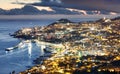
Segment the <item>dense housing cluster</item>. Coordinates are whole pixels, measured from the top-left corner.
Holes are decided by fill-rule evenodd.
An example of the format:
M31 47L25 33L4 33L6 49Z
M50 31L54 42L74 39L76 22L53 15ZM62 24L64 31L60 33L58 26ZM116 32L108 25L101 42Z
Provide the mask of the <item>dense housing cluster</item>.
M58 51L48 59L45 59L43 63L29 69L23 72L21 72L21 74L25 74L29 73L34 74L69 74L86 73L88 72L92 74L93 73L100 74L98 73L103 73L103 72L107 74L112 72L116 73L120 73L120 17L112 19L110 19L105 18L95 21L83 22L75 23L77 22L72 22L66 19L61 19L47 26L38 27L28 28L24 28L20 30L19 30L12 35L17 38L18 38L42 41L51 43L60 44L61 44L65 47Z

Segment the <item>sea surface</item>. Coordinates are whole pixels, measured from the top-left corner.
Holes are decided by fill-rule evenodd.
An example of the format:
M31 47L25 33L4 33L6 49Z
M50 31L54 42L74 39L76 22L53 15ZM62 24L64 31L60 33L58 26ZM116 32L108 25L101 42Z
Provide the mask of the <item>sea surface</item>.
M15 38L13 38L10 36L9 35L10 32L11 34L20 29L26 27L42 26L48 25L56 21L57 20L59 20L59 18L57 19L58 18L53 19L55 18L50 19L52 18L47 19L49 18L45 19L44 17L44 19L32 20L0 20L0 74L9 74L13 71L17 72L15 73L20 73L18 72L23 71L29 68L34 65L36 64L33 63L33 59L34 60L41 55L42 55L42 54L41 50L39 46L36 46L36 44L32 43L32 46L31 57L27 54L29 53L28 48L29 50L28 46L27 46L23 48L18 49L8 52L5 51L6 48L12 47L18 44L19 42L20 44L20 40ZM70 18L70 20L75 22L86 21L90 21L97 20L100 18Z

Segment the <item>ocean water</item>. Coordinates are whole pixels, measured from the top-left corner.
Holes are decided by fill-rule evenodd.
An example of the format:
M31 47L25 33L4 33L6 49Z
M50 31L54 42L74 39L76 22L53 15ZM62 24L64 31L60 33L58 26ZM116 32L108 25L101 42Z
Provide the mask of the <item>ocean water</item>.
M8 74L13 71L15 70L16 72L17 73L26 69L30 66L31 66L35 65L33 64L33 60L34 60L41 55L41 51L39 46L38 48L35 44L32 44L32 48L31 59L28 54L28 50L27 46L26 48L17 49L10 52L6 52L5 49L11 47L15 46L16 45L21 41L15 38L11 38L13 37L9 36L9 33L13 33L19 29L23 28L24 27L28 27L41 26L46 25L53 22L55 20L42 20L38 21L40 20L35 21L34 19L34 21L28 20L22 21L24 20L16 20L18 21L14 20L10 21L4 20L5 21L0 21L0 74Z
M51 18L53 19L48 19L32 20L10 20L12 21L8 20L0 21L0 74L8 74L13 71L15 70L16 73L20 73L18 72L23 71L29 68L29 66L32 66L36 64L33 63L33 59L34 60L42 54L41 51L40 47L36 46L37 45L32 43L31 57L29 57L28 52L29 54L28 50L29 48L27 46L24 48L14 50L10 52L6 52L5 49L9 47L11 47L16 45L21 41L15 38L11 38L13 37L9 36L9 33L13 33L19 29L23 28L24 27L29 27L40 26L44 26L54 22L55 21L59 19L55 19ZM73 19L75 18L71 18L70 20L76 22L81 21L85 21L98 20L95 18L87 18L87 19L85 18L81 19L83 18L78 19L80 18Z

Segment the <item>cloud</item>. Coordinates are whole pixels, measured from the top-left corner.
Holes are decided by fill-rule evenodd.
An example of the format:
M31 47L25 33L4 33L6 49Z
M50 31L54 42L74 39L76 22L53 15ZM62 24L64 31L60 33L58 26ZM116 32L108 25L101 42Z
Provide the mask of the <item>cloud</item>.
M40 2L38 3L34 3L30 5L43 6L50 6L61 7L62 5L62 4L61 0L40 0Z
M62 1L60 0L39 0L42 2L49 2L58 3L62 3Z
M62 1L64 4L65 5L69 7L81 9L81 8L83 9L90 8L88 9L93 9L104 10L113 11L120 12L120 8L119 10L120 6L120 0L62 0Z
M38 6L47 6L54 7L52 6L56 7L71 8L82 9L87 10L85 9L90 10L99 10L112 11L119 12L120 14L120 0L38 0L33 3L26 3L28 4ZM18 3L21 4L25 4L23 3ZM27 1L29 0L25 0L23 1ZM34 0L30 0L32 1Z
M40 0L15 0L10 3L12 4L21 4L21 5L33 3L38 2L40 2Z

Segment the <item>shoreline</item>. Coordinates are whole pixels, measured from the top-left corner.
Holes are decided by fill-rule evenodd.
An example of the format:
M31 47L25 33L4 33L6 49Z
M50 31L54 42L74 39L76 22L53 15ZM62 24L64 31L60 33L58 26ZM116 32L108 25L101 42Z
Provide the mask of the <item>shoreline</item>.
M59 52L55 53L45 53L45 50L44 53L42 56L40 56L34 60L32 61L37 65L35 65L30 68L23 71L19 72L21 74L25 74L23 73L28 71L29 74L29 71L33 71L31 70L38 67L41 67L42 70L42 66L46 65L44 63L45 61L49 61L53 62L54 58L55 59L63 57L61 55L66 52L67 49L66 48L65 50L66 46L62 44L58 44L52 43L41 41L34 39L36 40L31 40L29 41L34 42L41 46L42 45L48 45L52 46L53 50L55 48L61 48L63 49Z
M67 72L70 74L72 73L73 74L77 72L79 73L83 72L84 73L89 72L93 73L94 72L99 73L99 71L100 71L105 72L103 71L102 71L102 67L106 64L110 65L111 64L114 62L115 62L119 63L119 59L116 59L117 57L119 58L119 48L118 44L119 42L118 38L120 33L119 34L119 29L115 29L113 28L118 28L119 24L120 18L118 17L119 18L111 19L104 18L94 22L76 23L74 23L66 19L61 19L48 26L41 27L27 28L22 29L22 30L15 33L14 37L17 38L21 37L22 39L27 38L24 36L29 36L32 38L30 39L35 39L35 41L42 50L43 52L45 47L45 51L47 46L49 46L53 49L47 49L51 51L49 52L53 52L54 46L57 52L51 57L48 58L44 60L42 64L38 64L38 66L34 66L30 69L24 70L26 71L21 72L21 74L32 73L47 73L45 74L52 73L60 73L64 74ZM106 71L111 72L111 69L107 70L107 66L106 68ZM117 72L116 68L119 68L117 67L116 67L112 69L115 69L113 70ZM112 67L116 66L113 63ZM111 23L112 25L112 26L110 25ZM55 44L58 43L60 44ZM60 47L61 49L58 48ZM114 52L113 50L114 48Z
M28 40L29 42L36 43L40 46L43 45L48 45L52 46L53 50L55 48L62 48L62 51L55 53L46 53L44 50L44 54L40 56L34 60L33 59L33 63L36 64L30 68L20 72L20 74L23 72L28 71L30 70L28 69L32 69L32 68L44 65L44 62L50 60L57 58L59 58L57 57L63 53L61 52L65 52L64 48L65 50L65 46L62 44L58 44L52 43L41 41L35 39L33 40Z

